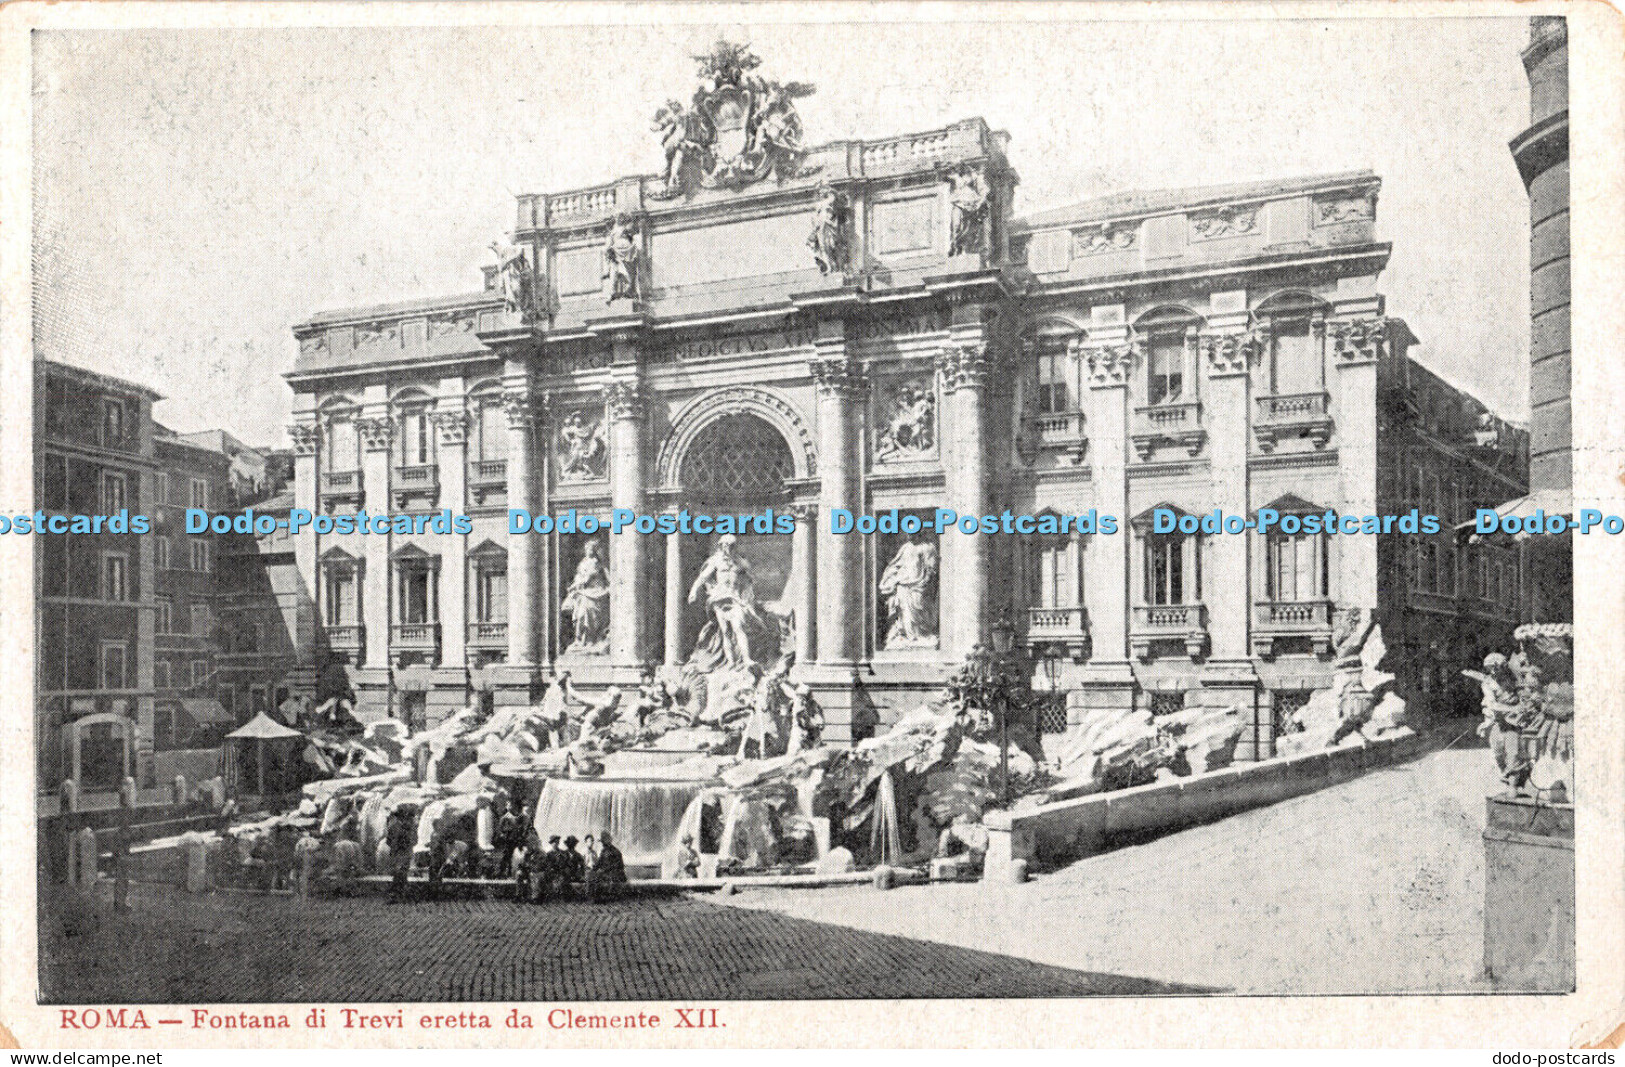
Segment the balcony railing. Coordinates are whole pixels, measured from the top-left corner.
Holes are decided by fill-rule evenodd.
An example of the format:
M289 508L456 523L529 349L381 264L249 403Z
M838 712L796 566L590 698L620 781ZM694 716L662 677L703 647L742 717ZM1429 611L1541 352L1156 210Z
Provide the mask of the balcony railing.
M421 499L432 501L438 496L438 468L433 465L412 465L408 466L397 466L394 471L393 496L399 508L414 500Z
M1332 421L1328 411L1329 399L1324 391L1306 393L1269 395L1257 398L1254 431L1261 449L1270 452L1282 437L1307 436L1317 449L1324 446L1331 438Z
M437 648L439 641L439 623L396 623L391 630L391 645L397 649L416 650Z
M320 478L320 488L323 495L331 498L360 499L362 492L362 478L360 470L349 470L345 471L323 471Z
M470 484L480 486L505 484L506 478L506 459L483 459L470 462L468 471Z
M362 625L329 625L324 628L329 647L336 651L360 652L365 646L365 631Z
M1184 643L1187 653L1192 659L1200 656L1206 647L1207 637L1206 605L1196 603L1163 605L1143 605L1134 607L1131 641L1136 656L1143 660L1150 658L1151 642L1161 640L1178 640Z
M1192 457L1199 453L1206 437L1201 421L1201 407L1200 402L1191 401L1136 407L1131 439L1142 461L1149 459L1158 444L1165 443L1184 447Z
M1088 643L1089 635L1086 609L1081 607L1030 607L1028 613L1027 643L1034 645L1059 646L1074 656L1081 656Z
M1081 460L1086 445L1084 412L1079 411L1045 413L1029 416L1024 421L1025 434L1030 445L1038 448L1067 450L1073 453L1075 459Z
M1266 658L1273 654L1275 641L1282 638L1308 638L1316 654L1325 654L1330 651L1332 603L1325 599L1296 601L1260 601L1254 604L1253 629L1253 642L1256 654Z
M467 642L470 647L479 648L506 648L508 624L504 622L476 622L468 624Z

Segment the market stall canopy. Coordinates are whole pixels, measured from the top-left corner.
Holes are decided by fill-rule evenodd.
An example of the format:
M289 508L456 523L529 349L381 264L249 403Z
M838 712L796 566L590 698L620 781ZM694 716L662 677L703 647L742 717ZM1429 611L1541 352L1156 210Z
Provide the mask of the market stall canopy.
M262 711L245 724L227 735L228 739L275 740L301 738L306 736L299 731L278 723Z
M1510 537L1516 540L1523 540L1533 535L1528 533L1506 534L1501 532L1500 520L1511 517L1517 519L1521 528L1524 523L1536 515L1569 517L1574 510L1572 495L1567 489L1557 488L1540 489L1524 497L1505 502L1495 508L1498 517L1496 534L1476 534L1476 518L1458 524L1455 528L1457 542L1473 542L1484 537Z

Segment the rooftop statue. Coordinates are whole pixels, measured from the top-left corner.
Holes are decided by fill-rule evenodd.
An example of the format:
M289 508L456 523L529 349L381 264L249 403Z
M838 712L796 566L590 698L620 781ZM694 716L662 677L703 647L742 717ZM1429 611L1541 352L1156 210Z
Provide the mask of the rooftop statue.
M741 188L774 174L779 181L813 172L804 166L803 127L793 101L812 94L816 87L800 82L781 83L753 73L762 62L747 46L719 40L708 54L695 57L700 81L689 107L674 99L657 111L652 128L659 133L666 158L664 189L654 195L659 200L691 195L700 188Z

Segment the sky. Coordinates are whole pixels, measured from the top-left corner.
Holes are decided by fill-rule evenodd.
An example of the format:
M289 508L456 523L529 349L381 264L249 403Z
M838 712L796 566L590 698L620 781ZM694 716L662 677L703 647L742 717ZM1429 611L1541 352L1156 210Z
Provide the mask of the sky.
M1247 21L763 25L38 32L35 36L34 214L35 334L38 354L143 382L166 395L155 415L178 431L221 427L252 443L284 444L292 396L282 378L297 354L290 327L320 310L479 290L491 240L512 229L515 193L560 191L659 169L664 159L649 122L660 103L692 92L695 55L719 36L751 42L769 76L814 83L819 91L799 104L809 143L928 130L977 114L1010 133L1019 213L1109 193L1372 168L1383 179L1377 235L1395 246L1380 288L1422 341L1413 354L1508 417L1527 419L1528 204L1506 143L1528 124L1528 90L1519 55L1529 33L1524 18Z

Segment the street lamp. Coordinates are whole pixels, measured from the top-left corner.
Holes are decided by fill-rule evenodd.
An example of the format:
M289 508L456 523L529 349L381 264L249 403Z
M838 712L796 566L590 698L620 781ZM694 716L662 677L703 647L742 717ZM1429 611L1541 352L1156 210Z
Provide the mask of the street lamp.
M1006 660L1012 647L1015 628L1007 613L1003 613L991 628L995 654L993 666L993 673L999 722L1000 754L1001 804L1008 809L1010 802L1008 717L1009 709L1009 697L1005 687L1003 675L1007 665Z

